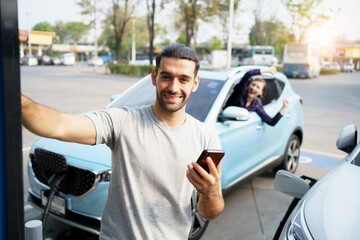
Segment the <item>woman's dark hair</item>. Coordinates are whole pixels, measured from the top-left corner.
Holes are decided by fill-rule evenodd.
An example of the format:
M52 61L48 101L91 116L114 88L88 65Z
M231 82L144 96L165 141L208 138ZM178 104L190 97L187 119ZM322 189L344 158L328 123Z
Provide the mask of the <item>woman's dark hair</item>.
M173 44L167 46L162 50L160 54L156 56L156 65L155 70L157 74L159 72L158 71L162 57L167 57L181 59L186 59L195 62L195 75L196 77L200 66L199 61L199 60L196 54L192 49L188 47L183 44Z

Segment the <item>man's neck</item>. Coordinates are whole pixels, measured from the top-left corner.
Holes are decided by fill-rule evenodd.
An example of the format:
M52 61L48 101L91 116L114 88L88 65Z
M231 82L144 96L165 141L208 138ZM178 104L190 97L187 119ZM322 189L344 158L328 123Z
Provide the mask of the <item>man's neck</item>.
M169 112L164 110L155 102L152 106L152 110L155 116L163 123L170 127L177 127L183 125L186 120L186 116L185 107L175 112Z

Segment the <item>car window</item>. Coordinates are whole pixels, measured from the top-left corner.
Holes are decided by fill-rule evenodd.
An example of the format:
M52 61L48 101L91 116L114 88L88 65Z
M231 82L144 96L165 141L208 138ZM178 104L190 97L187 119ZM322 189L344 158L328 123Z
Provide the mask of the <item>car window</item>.
M264 79L266 82L266 86L267 88L266 93L264 97L261 101L264 106L273 102L277 100L280 96L284 88L285 84L282 82L276 79Z
M200 121L204 121L208 113L217 97L225 82L217 80L212 80L201 78L198 90L192 94L188 102L186 111L191 115Z
M197 91L193 93L188 101L186 108L186 112L201 121L204 121L208 113L219 93L224 84L224 81L213 80L205 79L201 78L199 86ZM155 88L152 84L150 77L148 77L147 80L141 82L134 88L121 95L120 97L108 107L115 107L119 108L125 106L130 107L153 104L155 100Z
M153 104L155 99L155 88L152 84L152 82L150 76L149 77L145 79L147 80L141 82L134 88L121 95L121 97L111 104L110 107L115 107L119 108L124 106L131 107L145 105Z

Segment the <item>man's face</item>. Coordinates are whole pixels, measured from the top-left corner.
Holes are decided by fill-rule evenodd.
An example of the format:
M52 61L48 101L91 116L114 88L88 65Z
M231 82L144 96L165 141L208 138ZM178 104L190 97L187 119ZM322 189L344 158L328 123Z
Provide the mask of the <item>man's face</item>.
M161 60L157 75L153 68L152 75L152 82L156 87L157 101L163 110L170 112L175 112L183 108L188 100L192 92L196 92L199 82L199 77L194 75L195 67L195 63L192 61L184 59L171 58L167 57L163 57Z

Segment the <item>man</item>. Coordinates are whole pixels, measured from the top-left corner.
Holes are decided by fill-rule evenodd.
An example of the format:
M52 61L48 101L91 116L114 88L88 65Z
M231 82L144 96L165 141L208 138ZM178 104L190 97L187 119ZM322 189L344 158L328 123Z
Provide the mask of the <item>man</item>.
M207 162L210 172L208 173L195 162L202 150L207 148L220 149L220 142L217 135L200 122L185 112L186 103L191 93L196 91L199 83L199 78L197 74L199 67L199 62L195 53L189 48L179 44L174 44L165 48L156 58L156 68L152 70L151 77L152 82L156 87L156 99L153 105L119 109L109 109L93 113L86 116L66 114L34 102L22 95L22 111L23 125L37 135L90 145L106 143L112 151L112 173L107 202L102 217L100 239L187 239L191 226L191 215L190 202L193 186L199 191L198 213L206 219L213 219L223 211L224 205L221 188L221 173L220 164L216 167L209 156Z

